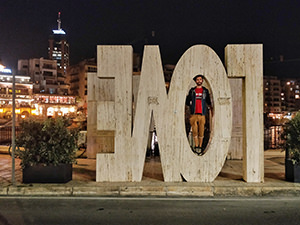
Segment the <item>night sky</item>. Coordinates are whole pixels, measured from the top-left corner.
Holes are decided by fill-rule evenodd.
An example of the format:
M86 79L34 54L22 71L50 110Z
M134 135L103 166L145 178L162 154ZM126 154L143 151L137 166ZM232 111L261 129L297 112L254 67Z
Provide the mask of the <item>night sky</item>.
M18 59L23 59L47 57L48 37L57 26L57 14L61 11L62 28L66 31L70 45L71 65L83 59L95 57L96 53L96 45L103 44L132 44L135 52L142 53L144 44L159 44L163 62L176 64L182 54L191 46L197 44L205 44L211 46L223 61L224 49L227 44L241 44L262 43L264 47L264 75L273 75L289 77L300 77L300 0L280 0L93 0L75 0L71 1L57 0L0 0L0 58L7 67L16 69ZM156 32L152 38L152 31ZM280 55L284 57L280 62Z

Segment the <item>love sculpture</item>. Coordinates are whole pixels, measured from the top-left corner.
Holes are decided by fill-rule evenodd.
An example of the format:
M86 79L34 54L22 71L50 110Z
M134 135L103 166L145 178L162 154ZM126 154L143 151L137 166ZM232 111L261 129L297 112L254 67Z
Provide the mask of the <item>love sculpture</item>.
M151 117L153 112L159 145L164 182L181 182L183 177L187 182L212 182L217 177L223 166L226 158L232 137L232 94L229 79L241 79L242 83L243 103L242 117L243 129L243 179L248 182L264 182L263 129L263 79L262 44L227 45L225 49L225 62L226 70L217 54L210 47L203 45L195 45L188 49L179 60L172 75L169 92L166 92L164 77L160 54L158 46L145 46L144 50L141 74L138 80L133 79L132 65L133 55L133 50L131 46L97 46L97 73L88 73L88 150L96 153L97 162L96 171L96 182L107 181L111 182L120 181L141 181L143 172ZM207 82L210 87L213 98L214 110L212 122L212 130L206 153L199 157L192 152L186 135L184 119L185 109L185 100L192 78L198 74L204 74Z

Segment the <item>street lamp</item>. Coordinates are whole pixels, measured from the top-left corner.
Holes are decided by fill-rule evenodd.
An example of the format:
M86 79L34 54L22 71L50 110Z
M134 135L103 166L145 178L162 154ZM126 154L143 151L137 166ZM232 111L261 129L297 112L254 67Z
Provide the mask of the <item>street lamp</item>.
M15 123L16 119L15 104L15 74L13 71L12 75L13 79L12 80L12 183L15 187L15 150L16 146L15 141Z

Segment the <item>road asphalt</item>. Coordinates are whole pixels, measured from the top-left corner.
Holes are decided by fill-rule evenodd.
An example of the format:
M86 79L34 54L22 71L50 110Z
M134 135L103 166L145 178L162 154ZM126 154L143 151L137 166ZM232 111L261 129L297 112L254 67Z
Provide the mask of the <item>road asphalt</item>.
M265 178L263 183L248 183L243 181L242 170L242 160L227 160L220 173L214 182L209 183L187 182L163 182L163 176L159 157L146 157L142 182L95 182L96 172L96 159L77 158L77 164L73 164L73 180L64 184L22 184L22 172L19 163L21 162L16 158L16 170L15 174L16 180L15 185L12 184L11 176L12 172L12 159L7 153L7 147L0 146L0 196L98 196L110 196L117 197L126 196L143 197L147 196L170 197L227 197L240 196L244 197L259 196L272 196L276 197L293 196L300 196L300 183L286 182L285 177L284 154L281 150L268 150L264 152L265 160L264 170L265 172Z

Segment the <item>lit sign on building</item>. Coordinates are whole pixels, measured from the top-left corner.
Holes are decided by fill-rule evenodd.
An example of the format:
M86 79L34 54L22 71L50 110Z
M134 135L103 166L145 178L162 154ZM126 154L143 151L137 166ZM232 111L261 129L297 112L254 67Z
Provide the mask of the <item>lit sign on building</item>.
M12 73L11 69L6 68L2 65L0 65L0 73L4 73L11 74Z
M52 30L54 34L66 34L64 30L60 29L61 30Z

